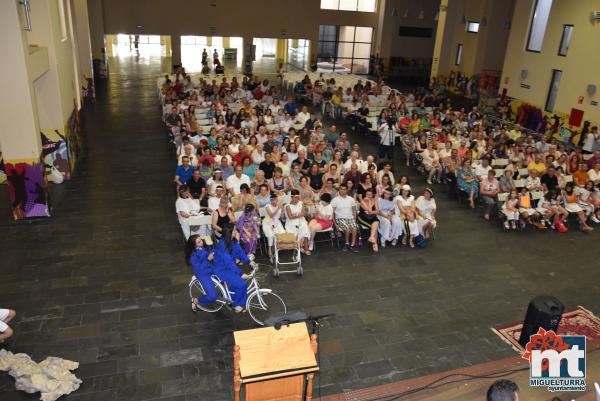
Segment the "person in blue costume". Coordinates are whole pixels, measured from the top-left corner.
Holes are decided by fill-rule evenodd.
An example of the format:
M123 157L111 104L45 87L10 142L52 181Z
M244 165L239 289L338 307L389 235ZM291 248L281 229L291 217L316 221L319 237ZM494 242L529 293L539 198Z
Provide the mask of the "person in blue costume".
M221 239L215 248L213 268L216 274L222 281L226 282L230 291L233 292L232 297L235 312L244 312L247 299L247 285L245 280L249 277L237 265L248 265L252 262L240 245L240 234L233 224L229 223L224 226Z
M192 267L195 276L202 286L206 294L198 299L192 299L192 310L196 312L198 303L211 304L217 300L218 295L211 277L215 272L212 262L214 259L214 253L209 250L205 245L203 239L198 235L191 235L186 244L185 255L186 263Z

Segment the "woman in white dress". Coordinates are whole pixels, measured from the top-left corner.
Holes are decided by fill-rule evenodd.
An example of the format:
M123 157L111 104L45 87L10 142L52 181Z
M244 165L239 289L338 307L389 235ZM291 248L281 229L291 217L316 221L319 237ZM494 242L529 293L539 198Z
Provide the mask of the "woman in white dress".
M400 189L400 193L395 199L398 214L404 223L404 236L402 240L402 244L405 245L407 244L407 239L411 234L409 230L408 219L408 215L416 213L415 199L411 192L411 188L408 184L404 184Z
M417 220L420 228L420 232L424 234L425 238L429 238L430 231L436 227L436 203L433 196L433 192L430 188L426 188L423 195L417 198L415 204L417 211Z
M265 207L265 216L262 222L263 233L267 239L268 245L269 256L272 256L272 249L275 234L280 234L286 232L281 222L281 214L284 206L279 203L277 195L271 195L270 204Z
M291 201L285 208L286 221L285 228L287 232L296 234L299 242L301 252L305 254L308 249L308 240L310 237L310 231L305 218L306 212L303 204L300 200L300 192L297 190L291 190Z
M396 205L393 197L393 193L390 189L386 189L383 193L381 197L377 199L380 212L378 219L380 223L378 228L380 236L380 242L382 247L385 247L387 241L391 241L391 245L396 246L398 239L402 234L404 225L397 212L396 211Z

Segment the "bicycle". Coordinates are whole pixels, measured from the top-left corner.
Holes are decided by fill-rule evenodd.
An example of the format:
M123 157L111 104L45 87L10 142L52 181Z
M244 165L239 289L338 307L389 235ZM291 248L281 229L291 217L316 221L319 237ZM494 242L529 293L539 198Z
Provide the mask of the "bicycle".
M252 319L259 325L264 325L264 322L269 316L277 314L284 314L288 311L286 305L282 298L276 294L270 289L260 288L256 276L259 268L257 263L253 262L249 265L252 267L252 271L248 276L247 282L249 283L247 287L248 293L246 308ZM227 284L215 275L212 275L211 278L217 292L218 296L217 300L211 304L198 303L197 308L205 312L214 313L222 309L224 306L231 309L232 305L232 293L228 288ZM195 276L192 276L189 286L189 293L191 298L196 299L206 295L205 290Z

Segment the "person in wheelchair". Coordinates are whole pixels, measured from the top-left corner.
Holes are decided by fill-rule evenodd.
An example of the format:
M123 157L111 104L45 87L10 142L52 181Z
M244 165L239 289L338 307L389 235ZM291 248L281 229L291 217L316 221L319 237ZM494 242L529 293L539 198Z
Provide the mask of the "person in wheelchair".
M233 292L232 297L234 309L237 313L244 312L247 299L247 287L246 280L249 276L240 269L237 265L249 265L253 262L243 250L240 244L240 233L232 223L229 223L224 226L221 239L215 247L213 267L216 275L228 285L229 289Z

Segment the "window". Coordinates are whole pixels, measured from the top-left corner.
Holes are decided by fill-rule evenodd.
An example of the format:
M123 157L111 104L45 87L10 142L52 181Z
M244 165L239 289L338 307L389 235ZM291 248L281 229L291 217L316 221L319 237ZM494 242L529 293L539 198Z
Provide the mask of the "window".
M533 12L527 44L526 51L541 52L544 37L547 25L552 4L552 0L536 0Z
M373 31L373 27L338 26L330 25L321 25L319 31L319 40L317 48L317 70L321 72L339 72L344 73L367 74L369 69L369 61L371 54L371 46Z
M477 33L479 30L480 23L478 22L472 21L468 21L467 26L467 32L473 33Z
M289 64L293 65L298 68L302 70L307 70L308 51L309 41L302 39L297 40L295 39L287 39L288 49L288 60Z
M205 36L181 36L181 44L184 45L192 45L207 46L207 37Z
M371 12L376 12L376 0L321 0L321 9L337 10L348 11Z
M67 32L66 17L65 13L64 0L57 0L58 6L59 15L60 35L60 40L62 41L66 41L67 39Z
M456 66L459 66L461 63L463 48L463 44L458 44L457 47L457 49L455 63Z
M571 39L574 26L572 25L564 25L563 28L563 33L561 39L558 55L561 56L566 56L567 54Z
M545 111L549 112L553 112L557 95L558 95L558 90L560 81L562 74L562 70L553 70L552 77L545 106Z

